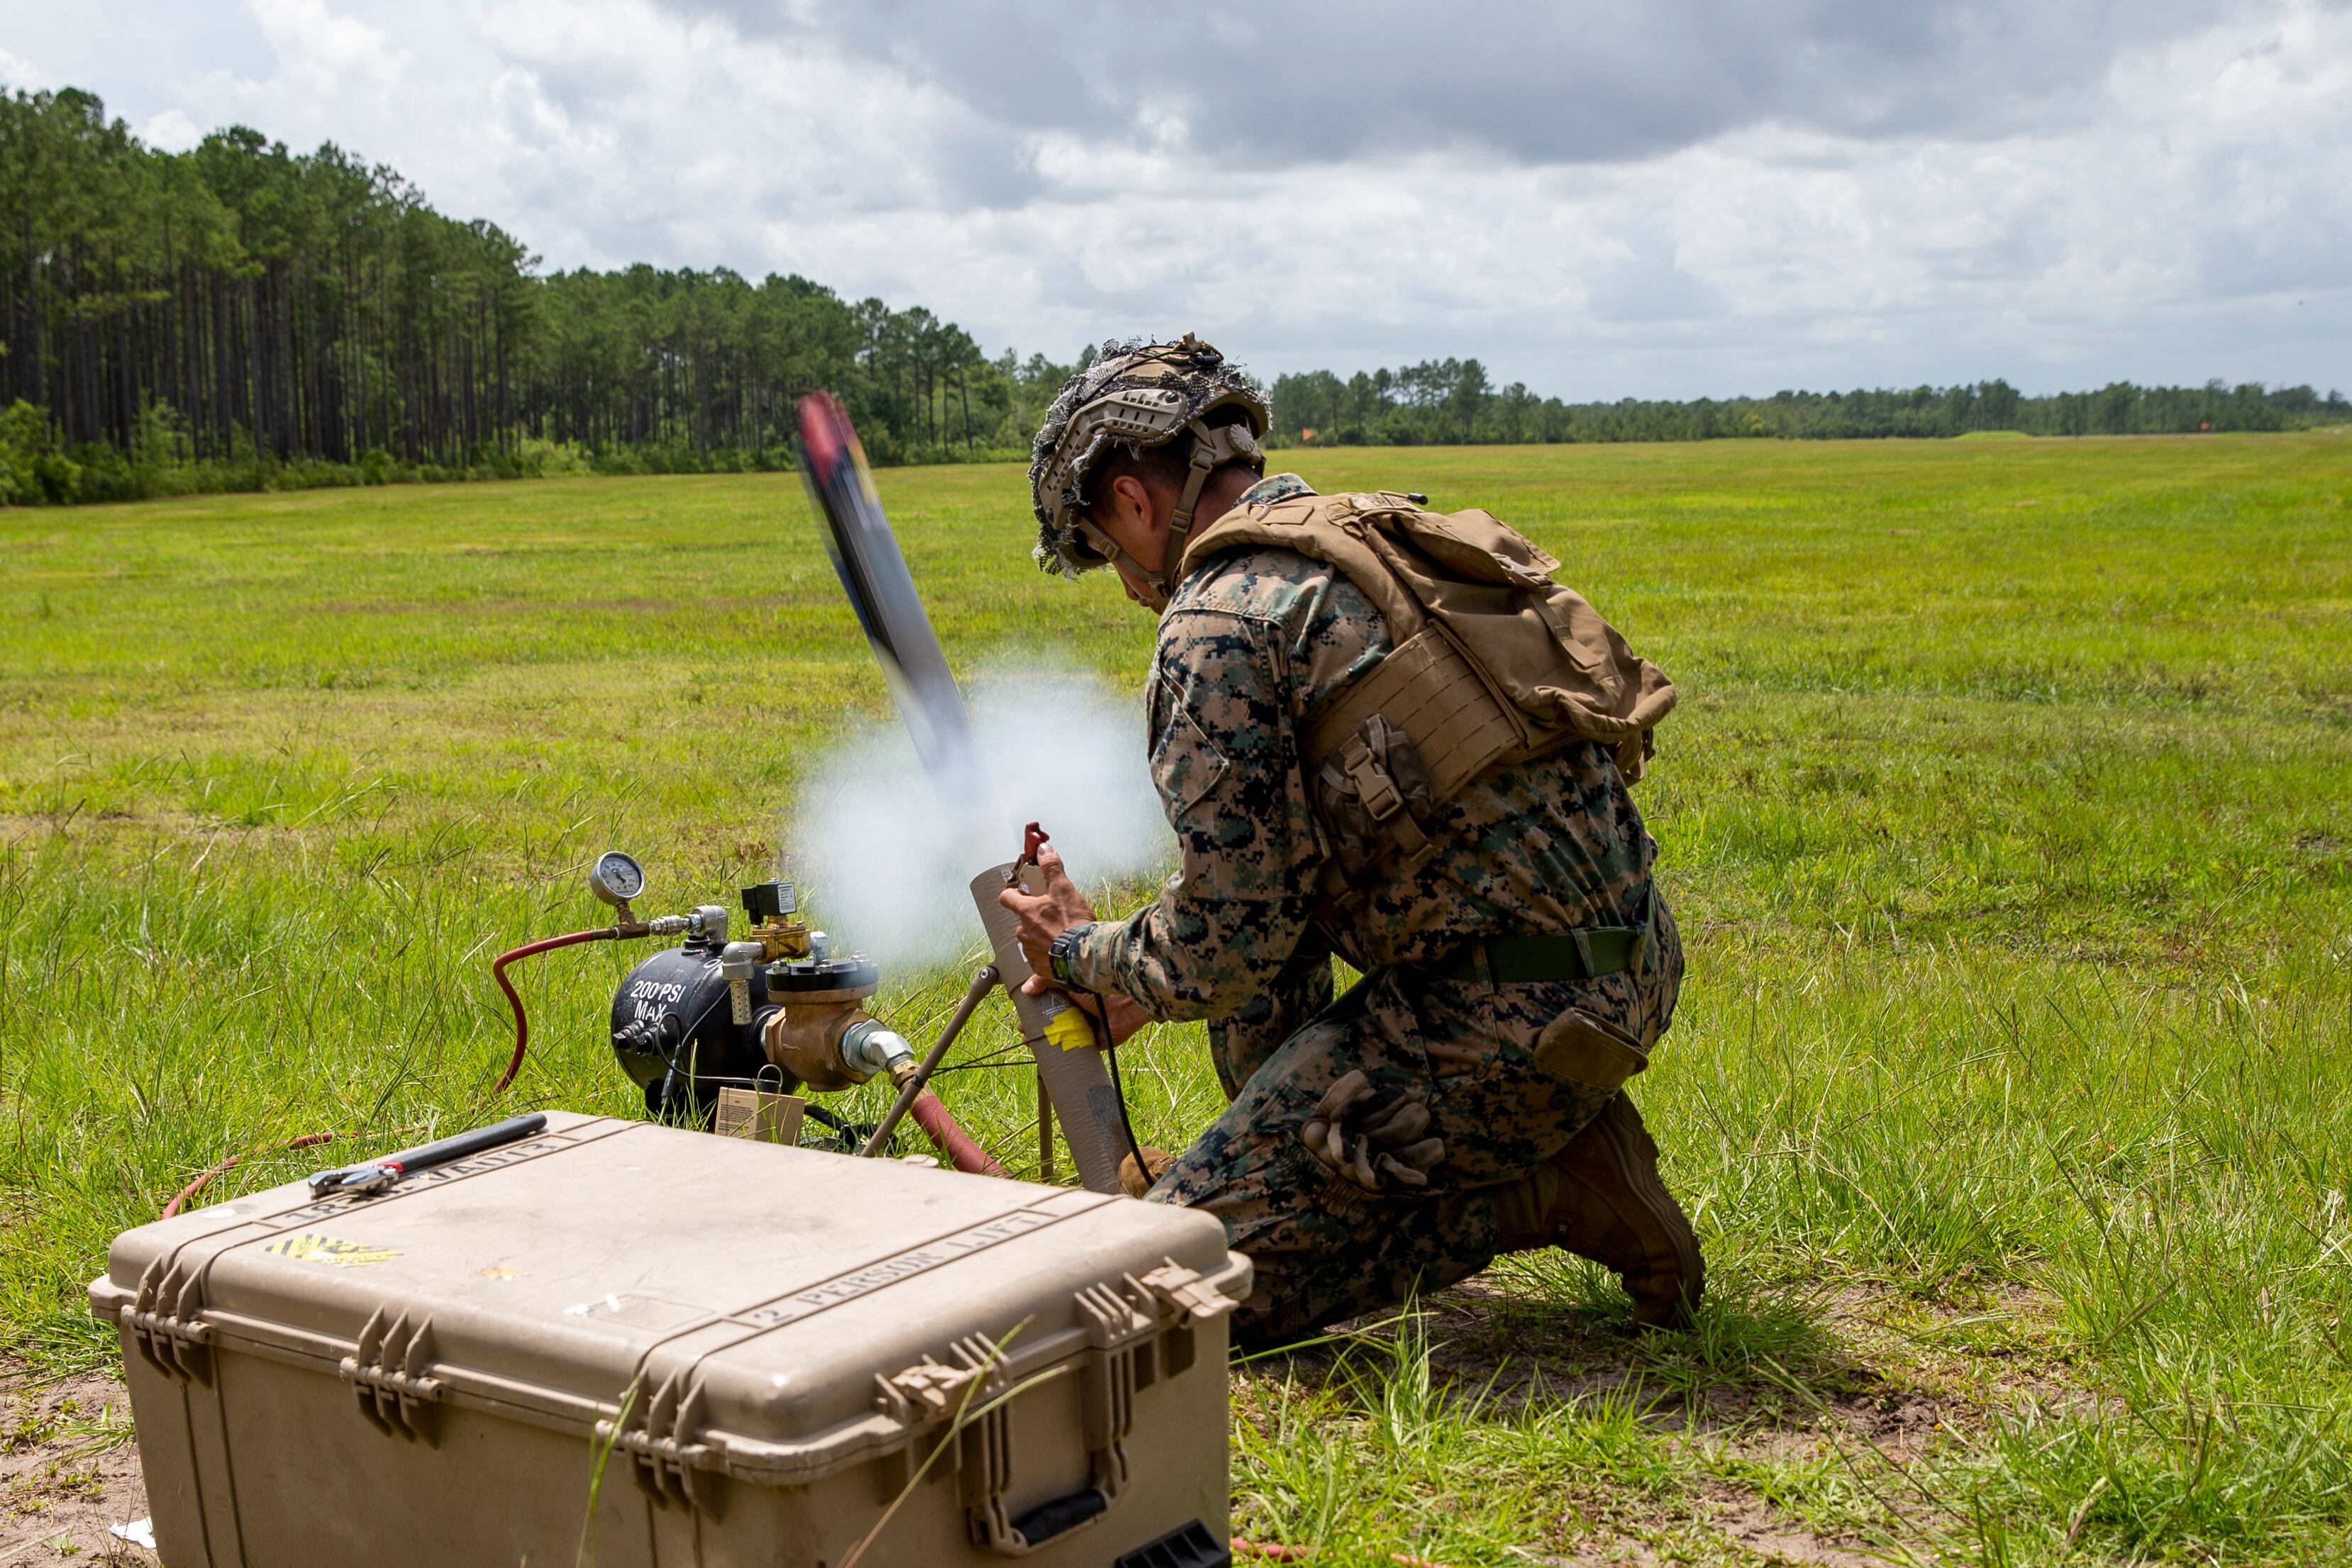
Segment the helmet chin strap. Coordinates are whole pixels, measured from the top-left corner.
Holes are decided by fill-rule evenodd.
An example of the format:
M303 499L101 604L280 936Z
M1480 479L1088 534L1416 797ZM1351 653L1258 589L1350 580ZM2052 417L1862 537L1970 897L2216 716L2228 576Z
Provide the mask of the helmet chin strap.
M1154 612L1164 612L1181 573L1184 554L1199 500L1210 474L1229 461L1255 459L1262 470L1264 455L1245 425L1223 425L1212 430L1196 420L1189 427L1194 438L1186 481L1171 517L1162 566L1158 572L1150 571L1121 550L1121 557L1135 570L1148 588L1148 601Z

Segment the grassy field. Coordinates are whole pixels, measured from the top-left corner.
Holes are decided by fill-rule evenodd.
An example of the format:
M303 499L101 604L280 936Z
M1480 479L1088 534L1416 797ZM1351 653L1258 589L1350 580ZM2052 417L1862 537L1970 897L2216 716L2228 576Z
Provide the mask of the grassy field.
M1643 799L1692 951L1685 1009L1639 1095L1708 1245L1715 1287L1698 1333L1636 1341L1609 1281L1556 1257L1507 1267L1351 1343L1248 1369L1236 1384L1238 1530L1322 1548L1319 1563L1580 1562L2329 1562L2352 1550L2352 434L2265 438L1694 445L1291 454L1318 485L1411 487L1518 522L1684 691ZM501 946L595 920L578 873L606 845L640 854L660 908L726 901L790 838L784 806L848 714L879 715L885 698L789 477L709 477L330 492L0 515L0 1347L37 1372L100 1364L113 1353L79 1301L109 1240L225 1153L331 1126L345 1157L476 1120L509 1037L484 964ZM951 658L1050 646L1136 690L1151 631L1106 581L1060 585L1032 570L1018 472L988 467L886 472L880 481ZM635 955L596 949L543 959L527 981L541 1043L510 1102L630 1111L603 1040L612 980ZM1129 1079L1147 1139L1182 1143L1216 1103L1195 1030L1163 1029L1138 1047ZM969 1071L942 1085L974 1130L1030 1160L1024 1076ZM952 977L895 976L883 1002L909 1027L944 1009ZM215 1195L283 1181L316 1159L252 1161Z

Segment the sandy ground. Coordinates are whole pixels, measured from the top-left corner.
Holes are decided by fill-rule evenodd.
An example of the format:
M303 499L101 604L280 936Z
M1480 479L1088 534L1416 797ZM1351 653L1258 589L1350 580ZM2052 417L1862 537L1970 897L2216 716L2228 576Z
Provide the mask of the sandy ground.
M136 1449L130 1441L131 1425L127 1391L112 1375L93 1374L41 1384L12 1377L0 1384L0 1436L5 1436L0 1460L0 1568L64 1563L155 1565L156 1555L110 1534L108 1526L142 1519L149 1511Z

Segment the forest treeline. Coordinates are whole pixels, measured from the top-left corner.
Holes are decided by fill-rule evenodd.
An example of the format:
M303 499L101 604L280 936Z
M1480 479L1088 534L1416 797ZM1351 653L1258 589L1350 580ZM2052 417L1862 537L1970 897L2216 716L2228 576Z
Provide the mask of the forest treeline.
M1045 405L1074 366L983 351L966 331L923 308L848 299L798 276L751 280L726 269L542 272L524 244L489 222L446 218L395 172L328 145L302 155L243 127L218 131L184 154L147 148L89 92L0 92L0 505L409 479L759 469L788 464L793 400L817 386L842 395L877 463L1024 456ZM2142 388L2031 399L1998 382L1973 387L1672 402L1567 403L1491 383L1480 361L1449 360L1342 379L1328 372L1283 376L1272 387L1279 443L1603 442L1749 436L1948 435L1994 428L2044 434L2268 429L2352 418L2342 396L2257 387Z
M2199 388L2143 387L2122 382L2091 392L2028 396L2001 380L1964 386L1821 392L1783 391L1768 397L1572 403L1534 395L1521 383L1496 389L1479 361L1449 359L1340 378L1328 371L1281 376L1270 389L1277 439L1316 445L1674 441L1738 437L1815 438L1946 437L2001 430L2046 436L2274 431L2352 422L2352 405L2339 391L2322 396L2307 386L2276 389L2213 381Z
M215 489L582 471L657 472L769 467L789 463L792 401L817 386L843 396L877 461L943 460L1021 450L1067 367L982 355L970 334L925 309L845 299L798 276L751 281L726 269L540 272L526 246L491 223L447 219L395 172L328 146L299 155L243 127L215 132L185 154L147 148L91 94L0 92L0 502L90 500Z

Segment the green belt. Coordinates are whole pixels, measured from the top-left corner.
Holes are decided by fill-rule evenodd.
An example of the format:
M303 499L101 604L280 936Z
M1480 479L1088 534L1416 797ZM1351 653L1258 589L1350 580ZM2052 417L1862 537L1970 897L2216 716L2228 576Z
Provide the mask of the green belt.
M1527 934L1501 936L1470 943L1424 967L1452 981L1517 984L1595 978L1625 970L1635 963L1646 927L1591 927L1563 934Z

